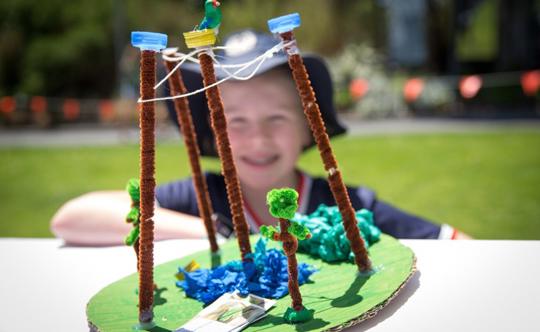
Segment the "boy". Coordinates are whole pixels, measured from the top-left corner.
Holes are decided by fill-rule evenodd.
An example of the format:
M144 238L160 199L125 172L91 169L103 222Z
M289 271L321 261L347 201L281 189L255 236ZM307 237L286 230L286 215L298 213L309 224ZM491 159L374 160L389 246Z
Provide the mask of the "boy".
M227 81L219 86L226 113L229 137L243 193L246 216L252 232L257 232L261 225L275 223L275 219L269 215L266 205L266 193L273 188L288 187L296 188L300 194L298 213L312 213L320 204L335 205L333 197L325 179L313 179L296 168L297 161L302 152L314 144L302 110L301 103L284 54L280 53L266 60L255 77L248 81ZM130 226L123 221L129 202L127 195L121 192L103 192L88 194L69 202L60 209L52 221L52 231L69 243L88 244L108 244L121 243ZM205 237L203 224L196 218L198 214L195 192L190 178L159 186L156 191L157 207L154 220L156 239ZM377 199L374 192L366 188L348 188L354 209L368 208L374 212L376 225L384 232L399 238L458 238L462 235L447 225L439 226L403 212ZM330 137L344 133L345 129L337 121L333 105L331 80L326 66L320 58L307 55L304 59ZM226 49L224 59L218 58L224 64L243 63L257 57L279 42L271 36L245 31L232 35L225 42ZM206 155L215 155L214 142L207 118L208 111L203 93L189 98L197 132L201 154ZM223 176L207 173L206 177L214 210L220 216L218 228L222 233L229 233L232 228ZM189 92L202 87L198 66L186 66L183 71L183 77ZM216 73L221 78L227 74L217 68ZM238 75L247 75L252 71L252 67Z

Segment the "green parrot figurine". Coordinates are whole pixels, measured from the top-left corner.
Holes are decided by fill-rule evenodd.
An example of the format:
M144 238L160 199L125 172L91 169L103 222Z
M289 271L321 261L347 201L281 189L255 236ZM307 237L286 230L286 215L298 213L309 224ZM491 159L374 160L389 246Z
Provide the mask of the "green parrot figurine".
M198 28L199 30L210 29L218 30L221 23L222 14L220 8L220 2L216 0L205 0L205 15Z

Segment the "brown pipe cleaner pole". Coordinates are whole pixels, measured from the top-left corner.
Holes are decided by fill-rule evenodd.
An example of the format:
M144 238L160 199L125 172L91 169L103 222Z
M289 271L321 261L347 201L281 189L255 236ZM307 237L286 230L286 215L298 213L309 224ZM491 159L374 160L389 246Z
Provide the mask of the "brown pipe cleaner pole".
M154 212L155 182L154 176L155 168L155 115L154 102L145 102L140 104L140 177L140 189L141 193L140 208L140 249L139 254L140 258L139 265L139 321L142 323L150 323L153 318L153 255L154 223L152 219ZM141 54L140 73L140 92L142 100L151 99L155 96L153 87L156 79L156 63L153 51L144 50Z
M302 101L303 107L321 156L325 169L329 173L328 181L335 200L342 215L343 222L347 237L350 243L352 251L355 256L355 261L360 271L365 272L371 270L371 264L363 240L360 236L354 209L352 206L346 187L343 181L334 155L331 146L314 92L301 56L298 52L287 52L289 65L292 71L295 82ZM285 43L295 40L292 31L280 34Z
M183 135L185 144L187 148L190 163L200 216L204 223L210 244L211 252L216 253L219 249L216 239L216 233L214 224L211 217L213 213L213 208L212 208L206 180L202 173L199 156L200 152L197 143L197 138L187 98L174 98L175 109L179 125ZM169 84L172 95L180 95L188 92L184 84L180 70L176 70L174 74L169 77ZM174 62L164 61L169 72L173 70L175 66Z
M296 253L298 246L298 242L296 238L287 231L291 223L287 219L279 218L280 228L280 239L283 245L283 249L287 257L288 267L288 287L292 302L292 308L297 311L299 311L303 308L301 295L298 282L298 271Z
M224 109L219 90L217 85L209 88L205 91L210 111L211 120L211 124L215 137L218 151L221 162L222 171L225 181L228 199L230 207L234 227L243 261L249 260L248 255L251 254L251 249L248 225L244 213L243 199L235 164L233 158L227 131L227 127ZM204 85L208 86L215 83L216 79L212 59L206 52L200 52L199 58L203 79Z

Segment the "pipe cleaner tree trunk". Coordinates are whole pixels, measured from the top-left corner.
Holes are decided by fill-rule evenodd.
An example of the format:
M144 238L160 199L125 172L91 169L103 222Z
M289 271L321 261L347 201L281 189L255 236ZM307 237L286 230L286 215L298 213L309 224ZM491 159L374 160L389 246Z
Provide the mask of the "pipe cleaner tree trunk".
M215 226L212 220L213 211L206 181L201 169L200 160L200 152L197 143L197 138L187 98L176 98L174 102L176 114L180 128L182 132L187 150L190 163L200 216L204 223L208 237L212 253L217 253L219 249L216 239L216 233ZM187 93L181 74L180 70L176 70L174 74L169 77L169 84L172 95L179 95ZM175 66L174 62L164 61L169 72L173 70Z
M211 124L215 137L219 156L221 161L222 173L224 177L234 227L243 261L247 261L251 260L251 247L249 237L249 228L244 213L243 199L236 168L233 158L227 131L227 126L224 109L219 90L217 86L210 87L205 91L210 111ZM212 60L209 54L210 50L206 50L199 53L199 59L203 78L204 86L210 86L216 82L216 78Z
M153 255L154 223L152 219L154 212L155 182L154 174L155 170L155 111L153 102L145 102L140 104L140 134L141 138L140 149L140 189L141 193L140 210L141 215L140 223L139 278L139 321L142 323L151 323L153 318ZM155 96L153 87L156 79L156 63L153 51L144 50L141 55L140 84L140 92L142 100L151 99Z
M275 227L265 225L261 227L261 233L266 237L276 241L281 241L283 245L283 249L287 257L288 267L288 288L292 303L285 313L283 318L289 323L295 323L304 322L313 318L313 311L305 308L302 303L302 299L298 282L298 267L296 253L298 246L298 242L297 238L301 240L312 237L306 227L289 220L293 218L298 206L298 193L293 189L285 188L283 189L274 189L267 194L267 202L271 215L279 219L279 232Z
M308 121L315 141L319 150L325 169L328 173L328 180L332 193L340 211L347 237L350 243L357 267L362 272L367 272L371 270L371 265L364 242L360 235L355 215L355 211L351 203L346 187L344 183L333 152L330 143L322 117L302 58L297 49L292 31L279 34L285 43L294 43L286 48L289 63L297 89L300 95L305 115Z

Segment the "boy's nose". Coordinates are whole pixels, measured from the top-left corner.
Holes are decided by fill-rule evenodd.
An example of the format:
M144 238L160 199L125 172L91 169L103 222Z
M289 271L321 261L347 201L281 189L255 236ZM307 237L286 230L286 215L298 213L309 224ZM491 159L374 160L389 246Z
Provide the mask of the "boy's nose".
M271 140L272 134L272 133L269 127L262 124L258 124L251 133L250 137L246 138L250 140L251 140L253 144L266 144Z

